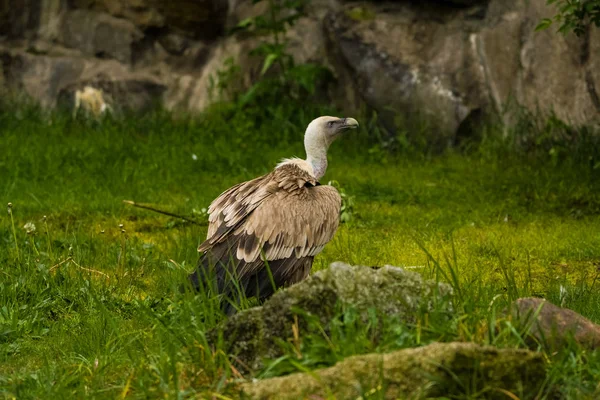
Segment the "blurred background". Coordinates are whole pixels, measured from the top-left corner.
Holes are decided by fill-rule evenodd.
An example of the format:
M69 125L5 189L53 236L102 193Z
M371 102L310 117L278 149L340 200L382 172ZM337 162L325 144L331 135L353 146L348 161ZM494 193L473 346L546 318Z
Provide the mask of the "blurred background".
M374 111L386 132L393 132L401 122L427 121L429 139L446 146L474 133L483 116L495 115L505 123L514 122L523 111L546 118L551 115L571 125L595 125L600 119L600 32L589 20L598 21L598 1L579 2L534 0L474 0L378 1L355 2L320 0L0 0L0 87L34 99L45 107L74 106L76 91L88 87L102 91L102 99L114 110L144 111L159 104L169 110L200 112L216 102L241 97L244 104L269 94L278 98L296 97L300 104L316 101L346 112ZM278 82L263 83L270 78L277 78Z

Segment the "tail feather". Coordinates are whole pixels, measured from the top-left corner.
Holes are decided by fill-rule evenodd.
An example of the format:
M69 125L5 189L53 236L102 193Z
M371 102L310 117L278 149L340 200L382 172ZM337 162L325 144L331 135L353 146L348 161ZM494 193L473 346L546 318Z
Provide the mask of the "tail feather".
M314 257L310 256L299 258L291 257L266 263L261 260L250 263L231 257L216 257L208 251L200 256L197 269L189 277L194 288L198 291L208 291L215 294L221 295L221 308L225 314L232 315L245 299L256 297L261 303L272 296L278 288L291 285L305 279L309 274ZM252 274L238 274L238 271L259 271Z

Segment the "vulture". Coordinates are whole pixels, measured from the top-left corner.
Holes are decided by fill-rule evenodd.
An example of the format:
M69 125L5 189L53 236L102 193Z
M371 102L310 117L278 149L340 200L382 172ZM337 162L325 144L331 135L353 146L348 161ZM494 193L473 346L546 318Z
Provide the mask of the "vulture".
M269 173L249 181L237 184L224 192L211 203L208 210L209 220L207 239L197 247L200 254L197 270L189 276L195 290L211 288L223 296L221 305L224 312L233 314L242 295L248 298L256 297L261 302L271 296L277 288L288 286L303 280L309 275L314 258L333 237L338 227L341 202L340 194L333 186L320 184L319 179L325 175L327 164L327 151L332 142L345 132L358 127L356 119L322 116L312 121L305 130L304 143L307 159L298 158L284 159Z

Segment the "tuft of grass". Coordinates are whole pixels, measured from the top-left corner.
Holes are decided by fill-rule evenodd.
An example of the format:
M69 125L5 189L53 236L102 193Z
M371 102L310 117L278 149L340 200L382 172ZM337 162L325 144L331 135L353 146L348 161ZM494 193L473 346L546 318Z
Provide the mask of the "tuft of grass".
M199 117L175 116L159 109L141 117L104 118L101 123L43 111L35 106L0 104L0 148L6 149L0 161L0 200L15 205L0 223L0 394L10 398L130 397L237 398L236 385L242 378L232 359L218 343L209 344L205 335L224 319L214 296L180 289L197 262L197 244L206 234L206 227L123 205L124 199L153 204L182 215L196 214L231 185L269 171L281 157L303 156L302 136L305 125L318 114L333 114L332 110L290 108L284 105L242 111L220 104ZM353 310L340 308L339 315L320 336L298 336L282 344L286 356L270 362L255 376L265 377L330 365L350 355L424 345L433 341L463 340L503 347L524 347L523 332L502 316L502 310L518 296L540 296L573 309L600 323L600 295L597 290L600 265L600 174L591 136L587 146L572 147L544 139L527 152L515 135L493 126L485 128L480 141L435 156L390 136L378 141L367 128L342 138L332 146L326 182L334 179L344 190L351 215L312 266L314 272L337 260L369 266L388 264L402 266L454 286L456 313L449 318L422 310L411 324L373 314L368 324L359 323ZM600 355L573 345L557 354L548 354L548 380L539 398L594 398L599 395ZM30 221L40 228L34 235L21 228ZM533 137L537 127L527 126L520 137ZM566 130L555 123L548 130L553 132Z

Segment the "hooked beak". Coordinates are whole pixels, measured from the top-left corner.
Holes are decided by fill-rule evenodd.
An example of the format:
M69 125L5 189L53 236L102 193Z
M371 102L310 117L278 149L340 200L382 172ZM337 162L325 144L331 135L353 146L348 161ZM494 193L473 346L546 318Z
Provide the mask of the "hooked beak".
M342 121L342 129L355 129L359 127L359 123L353 118L343 118Z

